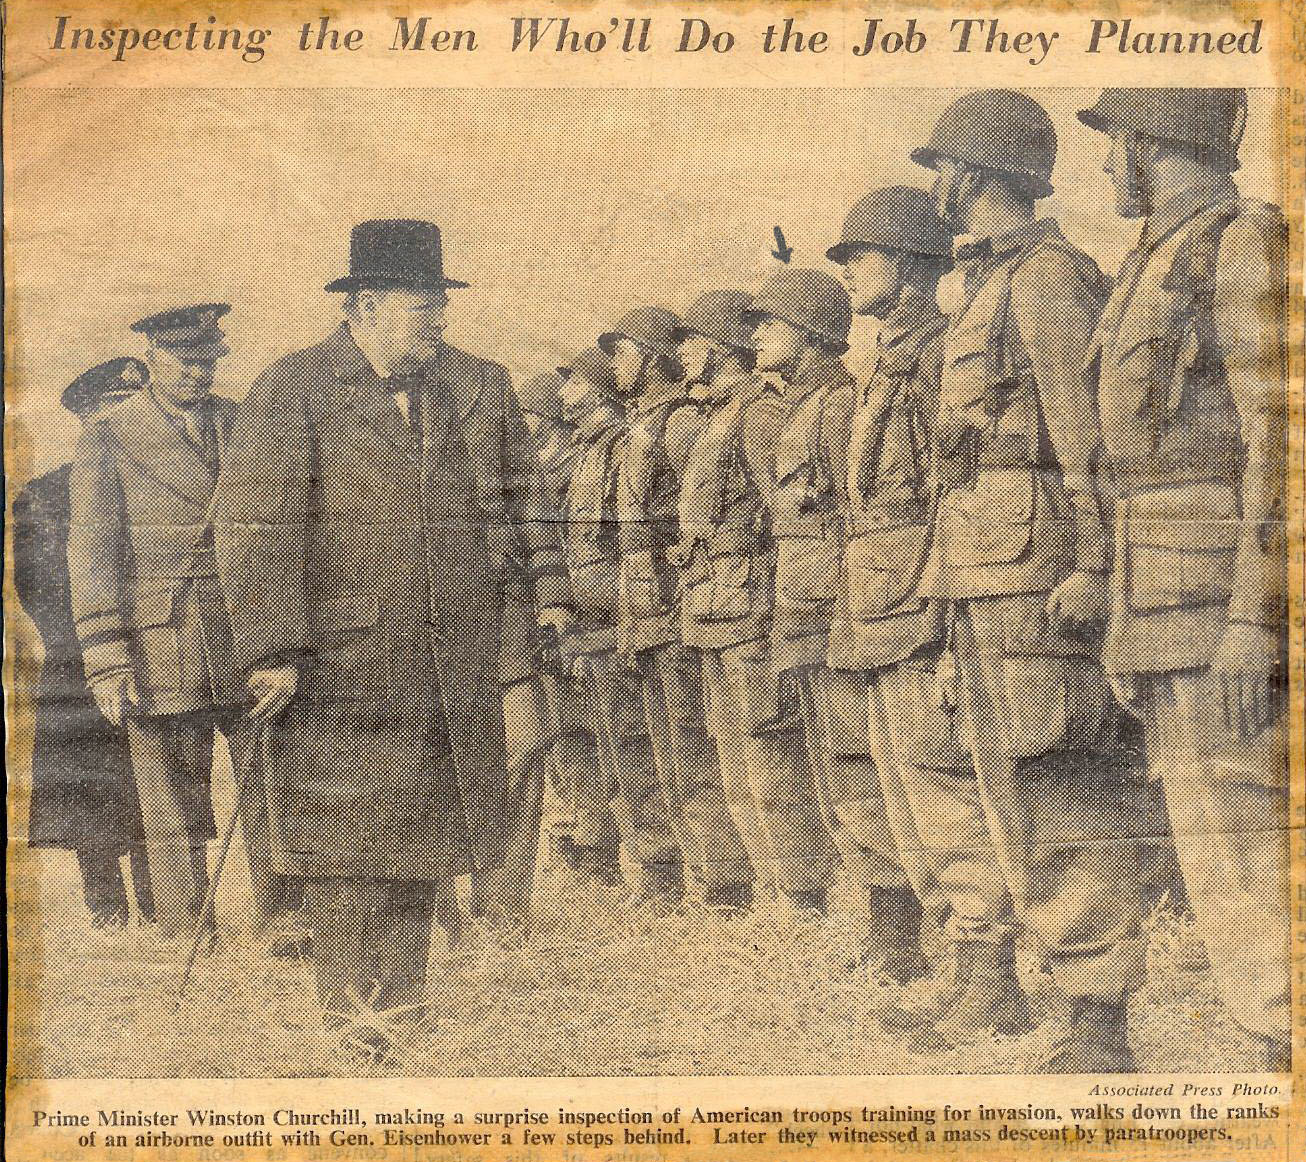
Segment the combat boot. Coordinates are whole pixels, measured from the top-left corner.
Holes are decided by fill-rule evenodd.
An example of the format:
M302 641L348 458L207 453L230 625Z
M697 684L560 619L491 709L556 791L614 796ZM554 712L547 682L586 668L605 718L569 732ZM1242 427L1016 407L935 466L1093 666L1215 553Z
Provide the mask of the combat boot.
M800 916L824 917L827 913L827 890L823 887L811 889L785 889L783 893L793 911Z
M678 908L685 894L684 866L678 854L665 860L641 865L637 886L626 903L627 908L636 909L650 907L659 914L668 914Z
M963 940L958 946L958 979L952 1001L909 1045L913 1052L934 1055L970 1043L986 1031L1011 1036L1028 1032L1033 1026L1028 1000L1016 974L1013 939L995 943Z
M704 909L723 917L738 917L748 914L753 908L753 894L752 885L747 883L723 885L705 889L703 895Z
M590 883L606 887L617 887L624 882L617 850L606 846L588 845L574 845L575 870L581 884Z
M1060 1030L1039 1065L1038 1072L1051 1074L1128 1073L1136 1072L1137 1067L1128 1039L1126 1002L1123 997L1114 1001L1095 997L1077 997L1071 999Z
M922 905L911 887L891 888L871 886L865 896L867 924L862 953L848 965L849 971L866 970L869 975L885 977L900 985L929 976L930 965L921 948Z

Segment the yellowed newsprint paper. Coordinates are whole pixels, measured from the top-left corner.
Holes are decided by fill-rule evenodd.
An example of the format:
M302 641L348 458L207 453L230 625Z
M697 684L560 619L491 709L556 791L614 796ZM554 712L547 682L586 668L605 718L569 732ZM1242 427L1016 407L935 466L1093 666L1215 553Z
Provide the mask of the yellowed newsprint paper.
M1304 1158L1303 1049L1302 244L1306 23L1299 2L934 5L707 0L471 0L467 3L13 0L4 6L4 685L8 782L6 1154L17 1160L604 1162L844 1159L1275 1162Z

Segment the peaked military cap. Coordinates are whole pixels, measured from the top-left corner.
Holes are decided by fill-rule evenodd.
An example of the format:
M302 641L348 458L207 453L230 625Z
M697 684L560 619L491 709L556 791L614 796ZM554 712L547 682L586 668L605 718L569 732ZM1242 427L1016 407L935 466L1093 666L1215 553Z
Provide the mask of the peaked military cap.
M85 371L70 383L61 396L61 403L64 408L80 416L98 408L107 396L133 393L143 388L148 381L148 369L140 359L128 356L108 360Z
M224 333L217 321L231 310L230 303L204 303L191 306L170 309L142 319L131 325L132 331L146 335L152 345L169 351L181 358L198 362L214 360L229 352Z

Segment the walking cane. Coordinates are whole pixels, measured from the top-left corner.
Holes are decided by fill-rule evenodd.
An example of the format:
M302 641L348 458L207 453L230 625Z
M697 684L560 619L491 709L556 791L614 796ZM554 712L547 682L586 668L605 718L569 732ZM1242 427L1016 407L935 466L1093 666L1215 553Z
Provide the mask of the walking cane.
M209 922L214 910L216 895L246 794L255 772L267 738L267 727L259 727L244 762L237 784L235 801L223 834L216 865L211 876L205 900L197 919L195 935L181 976L173 1012L179 1009L185 998L202 945L211 934Z

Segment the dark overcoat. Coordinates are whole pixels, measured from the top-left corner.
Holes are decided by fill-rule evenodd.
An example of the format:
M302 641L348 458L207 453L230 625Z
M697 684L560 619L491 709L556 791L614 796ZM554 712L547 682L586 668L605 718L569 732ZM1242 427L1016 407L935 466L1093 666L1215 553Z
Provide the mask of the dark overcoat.
M254 384L237 417L215 498L215 526L220 570L230 609L236 665L243 671L292 660L301 670L298 694L272 730L267 786L275 859L287 873L425 879L494 866L503 858L505 768L503 687L532 674L536 641L531 615L535 574L549 571L542 495L530 461L530 440L505 368L446 346L439 369L410 384L423 401L416 430L343 325L323 342L279 360Z
M35 625L43 643L43 658L34 693L35 720L29 835L30 846L104 851L122 854L143 842L140 808L122 733L101 716L86 685L71 605L66 554L69 522L69 464L35 479L22 489L13 505L13 561L15 588L21 605Z

